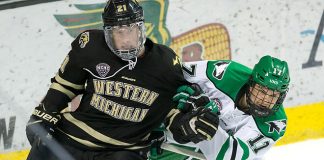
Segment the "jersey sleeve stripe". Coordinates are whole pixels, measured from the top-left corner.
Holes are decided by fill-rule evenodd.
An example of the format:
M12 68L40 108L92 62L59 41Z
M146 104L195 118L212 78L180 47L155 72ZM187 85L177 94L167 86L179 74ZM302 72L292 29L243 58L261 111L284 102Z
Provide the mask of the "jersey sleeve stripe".
M238 143L236 139L233 137L233 145L232 149L231 160L235 160L236 159L237 147Z
M92 148L96 147L97 148L105 148L102 146L98 145L86 140L81 139L66 133L60 129L58 127L58 130L77 142L90 147Z
M126 146L135 145L133 144L132 144L120 141L107 136L99 132L98 132L89 126L85 123L74 118L71 114L67 113L63 115L65 119L72 123L78 127L82 130L87 133L94 138L100 141L110 144L122 146Z
M71 110L71 106L69 105L65 107L63 107L65 108L61 110L60 113L65 113L73 111Z
M223 143L222 147L219 152L216 158L216 160L220 160L224 159L226 153L229 148L230 144L230 137L228 137L224 144Z
M69 97L71 99L72 99L77 96L72 92L69 90L65 88L61 85L59 83L55 83L55 82L51 84L50 88L56 90L57 90L63 93Z
M242 160L244 160L248 159L249 155L249 149L247 145L248 144L245 144L242 140L238 139L237 139L239 143L239 144L243 150Z
M59 74L56 74L55 79L56 81L62 84L78 90L84 89L84 85L78 85L70 82L60 77Z

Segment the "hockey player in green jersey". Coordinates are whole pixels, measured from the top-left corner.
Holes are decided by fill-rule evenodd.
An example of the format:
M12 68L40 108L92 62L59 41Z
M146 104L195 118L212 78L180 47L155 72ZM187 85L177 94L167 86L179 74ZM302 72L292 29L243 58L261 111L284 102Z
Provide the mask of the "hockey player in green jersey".
M219 114L219 125L215 136L210 140L203 141L198 143L183 143L181 145L190 150L200 151L206 159L210 160L239 159L261 159L264 154L284 135L286 128L287 118L282 104L287 93L290 80L288 66L286 62L270 56L263 56L252 70L242 64L229 60L207 61L187 62L183 64L183 70L185 78L190 82L198 84L204 93L200 94L195 88L188 86L183 86L178 89L178 94L173 98L180 103L178 107L186 111L194 109L202 105L201 97L208 96L210 100L202 103ZM170 152L165 151L157 159L185 159L189 157ZM167 138L166 143L180 145L179 143L170 132L166 132Z

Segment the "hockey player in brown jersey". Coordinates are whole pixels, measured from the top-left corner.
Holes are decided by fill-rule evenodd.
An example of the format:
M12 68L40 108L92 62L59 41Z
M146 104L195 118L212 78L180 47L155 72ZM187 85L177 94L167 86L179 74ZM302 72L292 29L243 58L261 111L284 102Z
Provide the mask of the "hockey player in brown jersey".
M38 132L37 126L42 126L62 148L70 154L70 158L79 160L86 159L117 159L146 159L147 151L151 142L151 132L163 122L170 122L174 119L182 123L172 123L172 125L182 125L197 120L192 117L203 116L210 114L216 118L218 117L205 109L184 115L178 112L171 97L176 93L176 89L180 86L188 83L183 77L179 59L171 49L163 45L156 44L146 37L142 7L136 1L126 0L109 0L102 15L104 26L103 30L88 30L81 33L71 44L72 48L66 57L56 75L52 80L52 83L45 97L40 104L36 107L26 128L27 136L32 146L28 159L69 159L59 153L55 154L55 149L51 148L52 144L48 143L42 134ZM209 127L214 120L205 120L202 124L210 131L191 132L197 134L185 137L188 141L204 140L207 134L213 136L216 131ZM83 94L79 107L73 112L66 109L69 102L79 94ZM185 133L181 131L177 133L180 138ZM195 130L195 128L186 127L187 130Z

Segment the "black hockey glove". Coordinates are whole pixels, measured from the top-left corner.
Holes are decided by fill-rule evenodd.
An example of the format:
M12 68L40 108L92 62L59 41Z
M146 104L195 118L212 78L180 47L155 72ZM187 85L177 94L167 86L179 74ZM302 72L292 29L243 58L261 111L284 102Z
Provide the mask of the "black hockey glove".
M173 135L174 140L175 140L180 143L187 143L191 141L192 142L197 143L204 140L211 140L214 135L215 135L218 128L219 121L218 116L218 114L216 113L211 112L210 109L202 107L198 107L198 108L191 111L187 113L183 113L179 112L174 118L170 125L169 129Z
M45 144L42 144L41 139L43 137L50 138L51 140L54 130L55 126L56 126L61 118L60 114L56 112L53 112L47 111L43 103L40 104L40 105L35 108L26 127L26 134L29 141L32 146L36 144L36 145Z
M209 98L200 87L200 86L196 84L193 84L189 86L187 85L180 86L177 90L177 94L173 97L173 101L174 101L178 102L177 108L181 110L181 111L185 113L197 108L201 106L203 106L212 110L212 112L218 113L218 107L215 102L209 99Z

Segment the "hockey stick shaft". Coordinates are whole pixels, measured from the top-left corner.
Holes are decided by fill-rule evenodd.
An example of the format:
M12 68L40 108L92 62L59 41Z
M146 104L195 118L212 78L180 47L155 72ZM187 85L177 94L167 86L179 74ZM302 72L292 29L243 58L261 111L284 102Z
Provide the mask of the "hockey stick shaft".
M206 160L205 156L203 154L199 153L183 148L167 143L162 143L161 148L169 151L184 155L188 156L201 160Z

